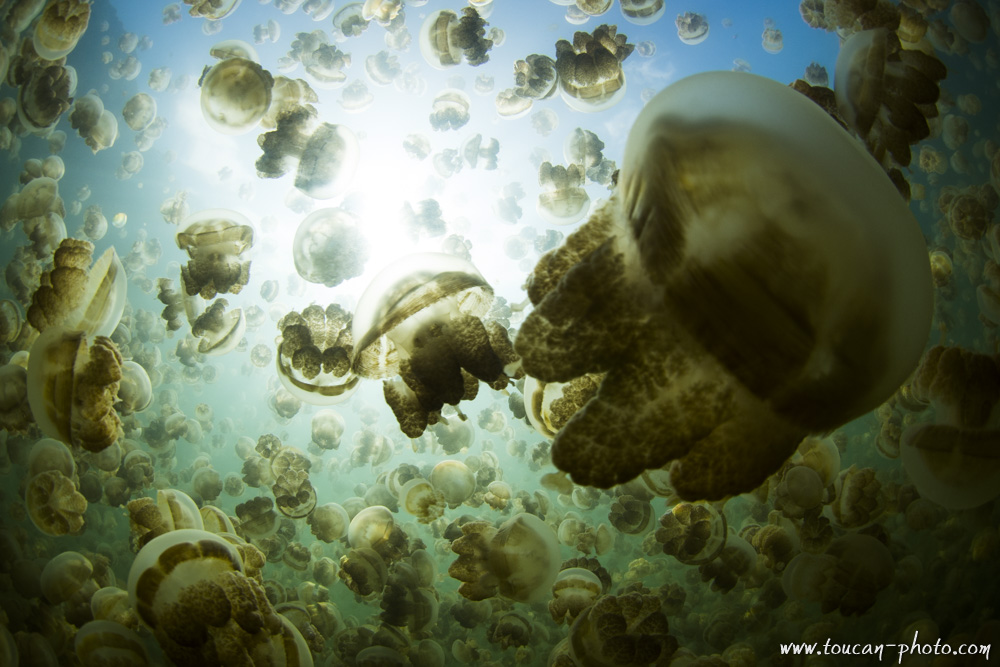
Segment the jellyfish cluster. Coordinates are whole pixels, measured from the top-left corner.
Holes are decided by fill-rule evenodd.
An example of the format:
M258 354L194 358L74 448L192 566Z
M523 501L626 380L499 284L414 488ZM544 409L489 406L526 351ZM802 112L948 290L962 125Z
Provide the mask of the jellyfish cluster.
M780 647L795 644L934 646L939 654L903 657L902 665L972 665L1000 636L994 600L1000 598L1000 136L997 132L1000 13L989 0L816 0L738 12L652 0L479 0L435 5L424 0L177 0L141 20L124 0L7 0L0 10L0 258L0 665L241 665L418 667L532 665L562 667L815 665L845 662L838 656L789 657Z

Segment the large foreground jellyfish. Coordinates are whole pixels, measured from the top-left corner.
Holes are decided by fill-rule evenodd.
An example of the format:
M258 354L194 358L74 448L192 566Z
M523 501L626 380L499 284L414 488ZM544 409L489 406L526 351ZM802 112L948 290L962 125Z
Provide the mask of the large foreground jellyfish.
M696 75L674 84L649 102L630 132L617 191L562 247L542 257L527 284L534 309L519 331L515 346L526 373L545 382L566 382L588 373L606 373L595 395L561 428L552 445L552 461L578 483L609 487L670 463L671 480L682 499L717 498L753 489L782 464L805 434L833 429L880 404L899 386L919 360L932 316L931 281L923 236L891 181L857 143L810 100L779 84L747 73L721 72Z
M492 288L470 262L453 255L426 253L407 257L384 270L374 278L359 300L353 323L354 352L353 371L362 378L385 379L384 394L404 433L411 438L419 437L428 425L440 420L442 406L476 398L479 380L498 390L505 388L519 368L505 329L495 321L483 321L493 301Z

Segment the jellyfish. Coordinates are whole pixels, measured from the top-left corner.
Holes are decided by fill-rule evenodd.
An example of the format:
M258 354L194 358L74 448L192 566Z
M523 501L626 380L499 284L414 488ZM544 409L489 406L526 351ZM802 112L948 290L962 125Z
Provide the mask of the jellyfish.
M512 374L519 372L506 332L498 323L482 321L493 301L492 289L472 264L453 255L426 253L411 256L385 269L373 279L359 300L352 327L355 344L352 369L360 377L386 380L383 384L384 395L404 433L412 438L419 437L428 425L438 422L445 403L456 405L462 400L474 397L480 380L499 390L507 385Z
M276 44L280 36L280 25L271 18L266 24L258 24L253 27L253 31L254 43L259 45L269 41Z
M462 526L462 536L452 541L452 551L459 555L449 568L449 576L463 582L458 591L464 598L476 601L499 595L507 599L522 602L537 601L550 594L559 570L559 548L556 536L551 527L532 514L520 513L495 528L484 521L470 521Z
M191 323L191 333L198 341L197 350L199 354L217 356L225 354L235 349L242 339L246 331L246 320L243 310L239 308L227 309L228 303L225 299L218 298L212 304Z
M70 534L79 534L85 527L84 517L88 504L86 498L81 494L75 482L58 469L51 469L39 473L29 478L25 492L25 502L28 516L35 527L42 533L52 536L60 536Z
M458 89L450 88L441 91L433 100L431 113L429 119L432 128L437 131L454 130L459 129L467 124L470 118L469 108L472 102L467 94Z
M577 164L571 164L567 167L552 164L546 161L539 168L538 182L543 191L538 196L537 211L544 221L553 225L565 225L574 224L584 217L589 210L590 198L583 186L585 179L585 169Z
M352 330L352 316L336 304L331 304L325 310L316 305L309 306L300 313L296 312L289 313L277 324L281 332L275 357L281 383L291 393L300 400L317 405L331 405L342 402L351 396L357 388L360 378L351 370L351 359L354 349Z
M446 9L436 11L427 17L421 27L419 41L421 54L427 63L437 69L445 69L466 62L472 66L481 65L489 61L489 52L493 46L493 41L485 36L488 23L484 21L475 7L463 7L461 17L454 11Z
M276 120L276 129L259 136L258 142L264 154L255 163L258 175L262 178L277 178L296 168L294 184L299 191L315 199L329 199L343 193L352 181L359 158L359 145L355 136L348 127L318 121L315 109L310 106L299 106L279 114Z
M601 25L591 34L584 32L576 32L572 43L566 40L559 40L556 44L556 66L561 95L568 106L575 110L585 112L597 112L611 107L623 98L625 91L625 76L621 65L634 49L634 45L627 43L627 35L618 34L616 26Z
M781 30L773 26L767 26L762 34L762 46L765 51L771 54L777 54L781 52L783 48L783 36Z
M524 358L524 372L545 382L564 382L593 371L607 371L595 395L559 430L552 447L552 462L582 484L607 487L671 462L671 481L682 498L717 498L755 488L789 456L806 433L832 429L883 402L907 376L922 351L931 311L930 274L923 237L890 180L817 106L794 91L747 73L721 72L694 76L669 88L648 104L631 131L617 192L559 251L542 258L528 282L528 294L535 306L519 330L515 348ZM697 113L690 95L723 94L729 103L697 116L704 132L727 132L722 168L707 193L694 185L659 189L688 173L685 150L705 158L705 148L687 148L696 135L681 115ZM758 185L720 198L724 173L731 173L735 153L751 158ZM723 252L725 269L696 241L697 231L724 229L740 235L741 241ZM808 203L813 213L758 214L765 194L771 212L778 196ZM880 252L877 272L842 271L844 256L866 258ZM742 324L737 338L731 324L744 310L760 327L750 338ZM647 179L663 173L662 155L676 156L670 173L651 190ZM659 212L680 206L694 217L672 224ZM832 332L861 325L870 333L860 338L842 338ZM647 294L658 304L651 312L623 290ZM662 390L648 395L635 380L656 377ZM794 184L769 171L797 164ZM850 223L866 240L847 243L842 230ZM845 361L818 368L815 354L829 354ZM805 256L816 257L815 271L800 271ZM676 402L694 399L704 408L693 412ZM640 279L626 278L628 267L642 267ZM760 257L769 257L768 272L758 272ZM806 219L814 234L798 236ZM828 208L829 197L838 197L837 209ZM631 436L623 442L619 429L627 427ZM737 218L726 218L727 209L741 212ZM841 208L849 198L858 208Z
M685 44L692 45L696 45L705 41L709 34L709 25L707 20L704 15L692 12L686 12L686 13L678 15L675 22L679 39Z
M48 3L35 25L33 37L33 47L40 57L46 60L55 61L68 55L75 47L88 26L91 9L90 3L78 0Z
M126 102L122 112L122 116L129 128L135 131L141 131L147 128L153 121L156 116L156 104L154 99L146 93L137 93Z
M152 385L148 374L144 368L133 360L126 360L122 362L122 376L117 394L117 401L114 407L119 414L125 416L146 410L152 404Z
M327 543L332 543L347 535L351 520L343 506L334 502L318 505L307 518L307 522L313 535L318 539Z
M629 22L638 25L649 25L655 22L665 14L666 6L664 0L624 0L620 3L620 7L623 17Z
M27 130L43 136L54 127L63 113L70 109L76 85L76 77L75 70L55 63L44 66L40 62L31 69L29 77L19 86L17 100L17 117Z
M213 21L217 21L230 15L239 5L239 0L184 0L184 4L190 6L189 13L191 16L204 18Z
M217 63L201 77L201 113L211 128L223 134L242 134L254 128L267 111L271 103L271 93L274 82L273 77L257 63L246 58L233 56L226 58Z
M519 95L514 88L504 90L497 94L495 101L495 107L500 118L513 119L519 118L527 114L531 109L533 105L533 99Z
M936 416L932 423L915 424L905 429L901 439L901 458L908 475L923 496L949 509L966 509L980 506L994 499L998 493L996 481L1000 472L995 454L997 429L994 406L1000 398L1000 373L995 358L958 347L947 347L939 345L929 349L917 370L913 383L914 394L919 398L931 402Z
M868 149L876 159L884 164L889 161L904 167L909 165L911 157L910 146L929 136L930 130L926 119L937 115L935 104L939 96L938 81L946 76L946 68L938 59L919 50L903 49L896 34L885 28L856 32L842 46L837 59L834 90L841 117L865 142Z
M185 293L189 296L199 295L205 299L211 299L220 293L238 294L249 280L250 260L240 261L253 244L253 229L248 219L238 212L226 209L206 209L193 214L184 219L181 224L182 231L176 235L177 246L188 253L190 260L181 267L181 277Z
M349 54L343 52L336 46L329 43L326 33L320 30L309 32L297 32L287 56L293 63L297 62L302 64L308 76L319 88L332 89L342 86L346 82L347 76L343 70L351 65L351 58Z

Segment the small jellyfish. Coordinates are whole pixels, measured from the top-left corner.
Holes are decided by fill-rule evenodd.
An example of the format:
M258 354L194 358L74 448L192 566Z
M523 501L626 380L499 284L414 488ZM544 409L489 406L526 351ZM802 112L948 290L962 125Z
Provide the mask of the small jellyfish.
M538 195L537 211L544 221L553 225L569 225L577 222L585 216L589 210L590 198L583 186L585 179L584 168L576 164L570 164L568 168L561 165L554 166L549 162L545 162L540 166L538 179L542 192Z
M783 48L783 37L780 29L773 27L766 27L762 34L762 46L765 51L772 54L777 54L781 52Z
M337 208L328 208L313 212L300 223L293 242L293 256L296 270L301 277L307 281L333 287L362 273L368 257L367 241L361 231L357 218L345 210Z
M229 57L217 63L204 74L201 80L201 107L203 116L210 127L223 134L240 134L250 131L261 119L271 103L271 92L274 82L272 76L257 63L244 57Z
M140 131L146 129L156 116L156 102L152 97L145 93L137 93L126 102L122 112L122 116L129 128L135 131Z
M429 119L432 128L439 131L459 129L469 123L471 101L466 92L452 88L441 91L432 102L432 109Z
M692 12L686 12L686 13L678 15L675 22L679 39L684 43L690 45L696 45L705 41L709 34L709 23L704 15Z

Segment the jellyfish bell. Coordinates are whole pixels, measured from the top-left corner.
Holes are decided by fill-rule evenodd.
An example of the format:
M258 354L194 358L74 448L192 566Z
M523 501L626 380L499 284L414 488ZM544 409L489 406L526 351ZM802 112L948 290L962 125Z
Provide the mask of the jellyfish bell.
M217 63L205 73L201 81L201 107L203 116L210 127L223 134L242 134L254 128L268 110L271 102L271 93L274 82L270 74L257 63L244 57L229 57Z
M626 21L638 25L649 25L660 19L664 14L666 10L666 3L662 0L623 0L620 4L620 9Z
M155 100L148 94L139 92L128 100L125 105L122 112L122 116L129 128L135 131L141 131L147 128L153 121L156 117L157 108Z
M925 240L908 207L878 164L813 102L790 88L748 73L716 72L694 75L669 87L646 105L629 134L617 192L573 237L594 251L579 263L557 250L555 255L575 266L567 272L543 258L527 285L534 308L519 329L516 348L527 374L546 381L563 381L609 367L607 361L620 353L636 361L608 371L596 395L569 420L553 441L552 460L578 483L606 487L671 463L671 482L682 498L719 498L755 488L790 456L805 434L831 430L882 403L906 379L922 353L934 305ZM660 421L661 415L678 415L679 381L711 406L702 418ZM647 400L634 382L652 372L674 387L641 408L635 402ZM744 161L755 185L727 183L734 164ZM707 157L702 140L710 141L718 169L688 166L687 161ZM631 433L646 433L638 447L622 442L617 429L627 422ZM655 300L655 311L633 300L628 294L633 288ZM757 333L735 332L733 322L757 321ZM692 218L675 224L666 211L692 211ZM669 360L679 353L686 359L679 377ZM657 331L637 324L656 311ZM584 322L593 323L595 337L582 335ZM664 173L663 155L679 160ZM597 302L608 304L607 315L596 315ZM631 265L642 275L626 278Z

